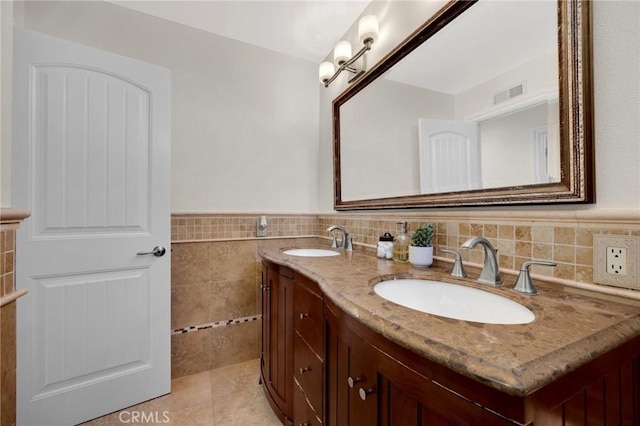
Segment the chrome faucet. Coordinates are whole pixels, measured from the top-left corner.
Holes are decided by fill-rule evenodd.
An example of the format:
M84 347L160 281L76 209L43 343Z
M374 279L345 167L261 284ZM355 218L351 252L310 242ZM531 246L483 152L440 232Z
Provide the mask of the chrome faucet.
M477 244L481 244L484 250L484 262L481 274L477 282L484 284L495 286L500 286L503 282L501 278L497 260L497 250L494 249L490 241L483 237L473 237L464 242L461 247L467 249L471 249L475 248Z
M344 248L349 251L353 250L352 242L349 238L349 235L343 227L338 225L333 225L328 227L326 231L332 234L333 240L332 238L331 248ZM339 242L337 241L336 236L332 231L337 230L341 232L341 238Z

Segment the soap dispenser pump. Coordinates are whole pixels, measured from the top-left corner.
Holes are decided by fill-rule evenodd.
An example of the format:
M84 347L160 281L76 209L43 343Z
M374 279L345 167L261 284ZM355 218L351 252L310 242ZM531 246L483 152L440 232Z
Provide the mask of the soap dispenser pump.
M409 259L409 238L407 234L407 222L397 222L400 226L400 234L395 237L393 245L393 260L397 262L406 263Z

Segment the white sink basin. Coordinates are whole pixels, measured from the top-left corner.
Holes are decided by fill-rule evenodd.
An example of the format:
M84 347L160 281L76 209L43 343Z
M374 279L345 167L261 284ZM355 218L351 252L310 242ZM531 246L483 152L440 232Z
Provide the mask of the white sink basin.
M283 251L282 253L287 255L305 257L320 257L337 256L341 254L336 251L324 249L303 248L301 249L291 249Z
M488 292L460 285L429 280L413 279L399 279L380 282L374 288L375 293L390 301L409 308L423 312L454 319L493 324L525 324L533 321L535 317L531 311L522 305L507 298Z

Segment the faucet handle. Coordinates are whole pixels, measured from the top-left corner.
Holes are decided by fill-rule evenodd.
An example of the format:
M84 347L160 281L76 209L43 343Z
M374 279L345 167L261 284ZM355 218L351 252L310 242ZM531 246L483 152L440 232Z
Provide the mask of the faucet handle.
M465 272L464 267L460 253L454 250L440 249L443 252L449 253L455 255L455 259L453 268L451 274L451 276L458 278L462 278L467 277L466 270Z
M330 247L333 248L338 248L337 238L336 237L335 233L331 232L329 232L332 237L332 241Z
M534 260L532 261L524 262L521 268L514 287L513 289L516 291L527 294L537 294L537 290L534 286L530 275L529 268L532 265L555 266L557 265L557 263L549 261Z
M345 244L345 250L348 251L353 251L353 239L357 239L357 236L352 236L348 235Z

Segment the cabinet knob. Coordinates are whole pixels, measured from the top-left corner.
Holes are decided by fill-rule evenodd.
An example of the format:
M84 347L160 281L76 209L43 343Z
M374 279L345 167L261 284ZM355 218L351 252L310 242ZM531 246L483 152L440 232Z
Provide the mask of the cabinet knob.
M364 401L367 400L368 395L375 393L375 387L372 387L367 389L363 388L360 388L359 390L359 394L360 398Z
M299 422L299 426L311 426L312 424L311 422L307 421L306 422L300 423Z
M300 374L304 374L306 372L311 371L311 367L303 367L299 369L300 373Z
M360 382L364 381L364 378L362 377L353 377L349 376L347 380L348 384L348 385L350 388L354 388L355 384Z
M267 291L269 290L269 286L265 285L261 285L261 288L263 292Z
M300 319L303 320L308 317L309 317L309 314L305 313L300 313L299 316Z

